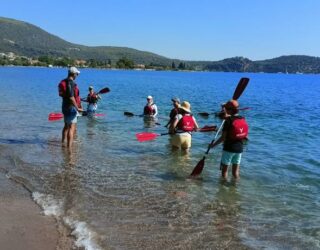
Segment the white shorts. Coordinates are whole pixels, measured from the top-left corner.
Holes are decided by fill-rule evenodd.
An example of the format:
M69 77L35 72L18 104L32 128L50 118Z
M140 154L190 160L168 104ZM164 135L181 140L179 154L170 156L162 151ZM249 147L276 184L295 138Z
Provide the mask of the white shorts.
M183 149L187 149L191 147L191 134L189 133L185 133L181 134L174 134L171 139L171 144L172 146L180 148L181 147Z

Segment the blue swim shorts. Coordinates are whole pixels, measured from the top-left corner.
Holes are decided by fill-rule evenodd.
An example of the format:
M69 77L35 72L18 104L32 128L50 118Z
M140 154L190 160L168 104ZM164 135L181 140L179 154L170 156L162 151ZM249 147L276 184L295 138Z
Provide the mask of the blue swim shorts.
M64 122L69 125L69 124L76 123L77 123L77 115L78 113L76 108L74 107L69 107L71 108L63 109L64 118Z
M223 151L221 161L222 164L227 165L236 164L240 165L242 154L243 153L234 153L226 151Z

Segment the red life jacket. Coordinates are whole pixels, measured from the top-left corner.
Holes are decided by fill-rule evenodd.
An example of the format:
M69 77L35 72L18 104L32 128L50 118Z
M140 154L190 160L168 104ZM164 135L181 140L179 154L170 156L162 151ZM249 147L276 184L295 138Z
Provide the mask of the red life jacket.
M58 85L58 90L59 96L64 98L65 96L66 98L66 91L67 85L66 87L67 83L66 84L67 80L68 79L65 79L61 81Z
M247 123L244 117L238 117L240 118L235 118L232 122L232 124L230 130L228 134L229 135L228 137L232 140L241 140L247 138L249 128Z
M181 131L189 132L193 131L195 127L195 123L192 115L188 114L185 114L179 121L177 125L178 130L183 130Z
M155 113L155 109L153 108L153 104L151 105L146 105L144 108L144 115L154 115Z
M81 107L81 103L80 92L78 87L76 83L74 85L74 95L76 96L74 96L78 107Z
M91 94L90 92L87 97L87 101L89 104L96 103L97 103L98 99L97 94L95 93Z
M58 90L59 96L64 98L66 97L67 83L68 79L65 79L61 81L58 86ZM74 84L74 96L77 103L79 107L81 103L79 88L78 89L77 84Z

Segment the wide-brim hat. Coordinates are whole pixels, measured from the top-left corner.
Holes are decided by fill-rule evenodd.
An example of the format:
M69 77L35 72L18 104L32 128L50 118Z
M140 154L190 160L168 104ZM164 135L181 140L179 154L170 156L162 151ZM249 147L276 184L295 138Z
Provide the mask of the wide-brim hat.
M180 108L189 113L191 113L191 106L189 102L185 101L183 101L180 106Z

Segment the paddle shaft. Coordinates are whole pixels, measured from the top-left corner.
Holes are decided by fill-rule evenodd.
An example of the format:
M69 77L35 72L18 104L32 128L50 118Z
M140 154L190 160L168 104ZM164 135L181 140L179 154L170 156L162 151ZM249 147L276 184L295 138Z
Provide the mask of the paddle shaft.
M218 135L222 129L225 122L225 120L223 120L219 128L216 133L214 138L209 145L207 150L205 154L208 154L211 148L211 145L215 142Z
M197 113L202 116L209 116L210 114L214 114L215 115L221 112L224 112L222 111L218 111L214 113L201 112ZM243 107L245 108L240 108L237 110L242 111L252 109L249 107Z

